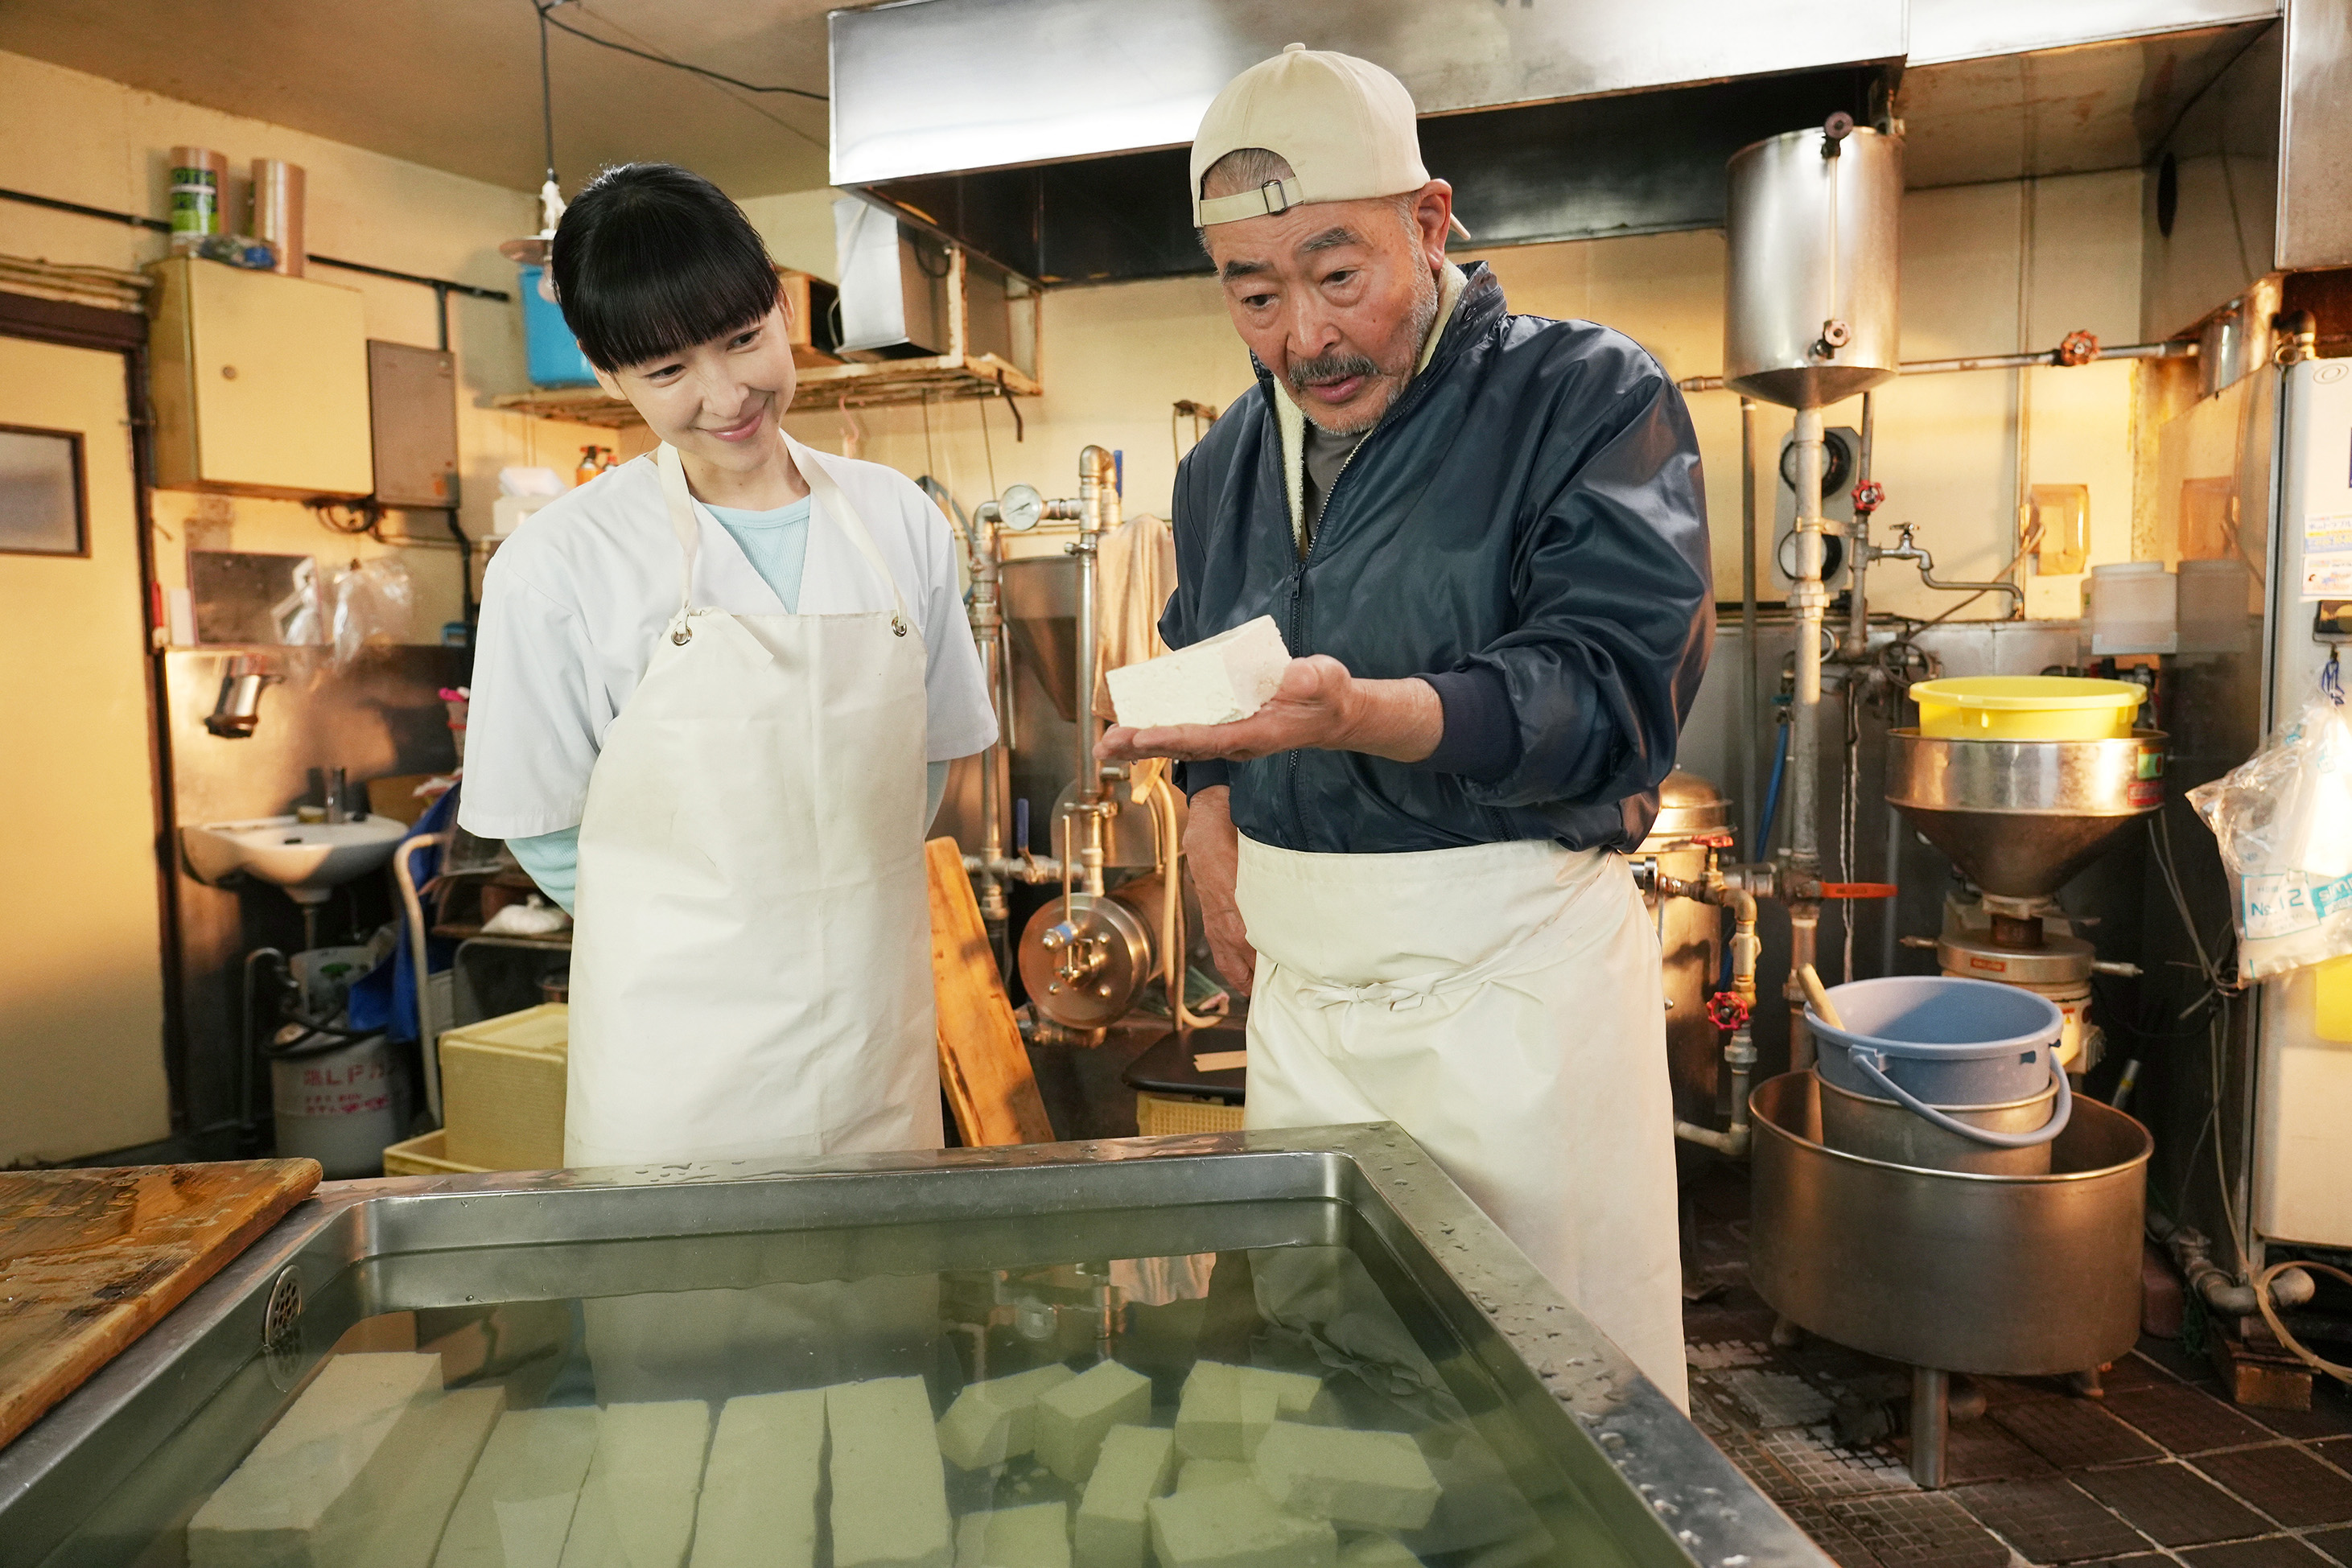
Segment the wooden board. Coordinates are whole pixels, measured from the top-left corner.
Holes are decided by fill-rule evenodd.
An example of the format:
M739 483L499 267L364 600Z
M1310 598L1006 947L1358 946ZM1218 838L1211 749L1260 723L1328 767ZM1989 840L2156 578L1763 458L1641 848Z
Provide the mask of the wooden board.
M1054 1141L1052 1131L956 841L943 836L926 843L941 1080L964 1145L974 1147Z
M174 1166L0 1173L0 1447L9 1442L226 1264L317 1186L322 1171L314 1160L292 1159Z

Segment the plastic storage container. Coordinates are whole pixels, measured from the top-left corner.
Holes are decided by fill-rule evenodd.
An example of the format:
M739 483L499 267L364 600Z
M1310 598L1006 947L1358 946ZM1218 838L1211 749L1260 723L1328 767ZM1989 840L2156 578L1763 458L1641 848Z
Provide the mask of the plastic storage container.
M1969 676L1937 680L1912 685L1909 693L1919 707L1919 733L1926 737L1994 740L2090 740L2129 737L2135 715L2147 695L2142 686L2127 682L2059 676Z
M446 1135L442 1157L468 1167L489 1170L542 1170L562 1166L568 1053L568 1008L562 1004L546 1004L444 1031L438 1045Z
M534 386L548 388L584 387L596 384L594 371L563 319L559 305L542 287L544 269L537 267L521 267L519 280L525 322L530 380Z
M2084 586L2084 615L2094 655L2174 653L2179 649L2179 580L2158 561L2132 561L2095 566Z

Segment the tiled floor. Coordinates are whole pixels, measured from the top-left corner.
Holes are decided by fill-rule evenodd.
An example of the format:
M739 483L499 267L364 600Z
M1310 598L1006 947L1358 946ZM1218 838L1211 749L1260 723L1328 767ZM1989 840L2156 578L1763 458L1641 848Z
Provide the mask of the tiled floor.
M2209 1369L2174 1342L2149 1341L2106 1374L2105 1400L2076 1399L2060 1381L1979 1379L1986 1413L1949 1429L1949 1487L1930 1494L1911 1482L1899 1424L1908 1386L1905 1369L1813 1340L1786 1350L1769 1343L1773 1313L1747 1285L1745 1177L1729 1171L1708 1177L1690 1193L1698 1219L1690 1280L1706 1296L1685 1306L1694 1417L1844 1568L2016 1568L2023 1564L2116 1568L2320 1568L2352 1564L2352 1398L2321 1378L2311 1412L2261 1411L2225 1404Z

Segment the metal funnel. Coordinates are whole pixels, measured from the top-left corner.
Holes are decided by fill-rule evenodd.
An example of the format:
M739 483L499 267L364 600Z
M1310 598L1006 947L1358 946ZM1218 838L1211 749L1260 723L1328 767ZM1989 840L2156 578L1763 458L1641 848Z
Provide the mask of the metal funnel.
M1886 799L1982 892L2009 899L2047 898L2099 856L2121 832L2160 804L2164 734L2144 729L2126 738L2084 741L2000 741L1925 737L1913 728L1890 732Z
M1064 723L1076 722L1077 563L1067 556L1043 556L1005 560L1001 568L1001 601L1016 657L1030 666Z

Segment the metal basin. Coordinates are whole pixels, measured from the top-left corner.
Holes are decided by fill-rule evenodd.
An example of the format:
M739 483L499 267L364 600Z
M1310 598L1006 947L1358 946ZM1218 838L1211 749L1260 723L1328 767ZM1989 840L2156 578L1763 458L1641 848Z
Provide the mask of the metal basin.
M2161 804L2165 734L2145 729L2126 738L2084 741L1999 741L1925 737L1913 728L1889 731L1885 798L1983 891L2010 898L2048 898L2100 854L2133 821Z
M1751 1275L1758 1291L1781 1315L1833 1343L1916 1366L1991 1375L2051 1375L2103 1366L2130 1350L2138 1336L2146 1166L2152 1140L2137 1121L2099 1103L2078 1099L2069 1126L2053 1142L2050 1174L2020 1176L1930 1170L1871 1160L1823 1145L1817 1079L1803 1071L1761 1083L1749 1099L1754 1125Z
M1161 1425L1195 1354L1242 1362L1282 1353L1324 1368L1333 1396L1454 1412L1441 1439L1489 1455L1482 1484L1543 1529L1496 1542L1507 1561L1601 1568L1739 1563L1754 1568L1829 1568L1829 1561L1526 1260L1398 1128L1380 1125L760 1164L331 1183L0 1454L0 1568L175 1562L179 1531L340 1343L352 1349L404 1312L415 1344L439 1349L451 1385L487 1356L514 1355L509 1396L525 1405L578 1403L592 1379L596 1402L723 1397L751 1391L917 1373L941 1401L964 1379L1111 1353L1151 1376ZM1170 1285L1214 1253L1203 1294ZM509 1326L549 1336L546 1359L512 1338ZM287 1276L300 1281L299 1307L283 1311ZM996 1484L985 1468L950 1484Z

